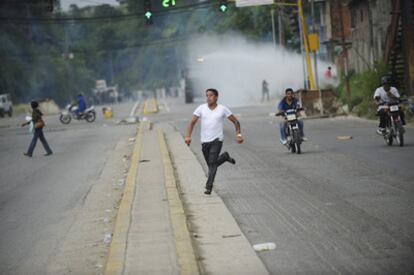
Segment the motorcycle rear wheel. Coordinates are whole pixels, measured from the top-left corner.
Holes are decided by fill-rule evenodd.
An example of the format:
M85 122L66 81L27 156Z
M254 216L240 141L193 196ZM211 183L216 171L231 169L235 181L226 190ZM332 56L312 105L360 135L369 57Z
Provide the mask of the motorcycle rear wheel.
M96 117L96 116L95 112L89 112L85 115L85 119L87 122L91 122L95 121Z
M69 124L71 121L71 116L69 115L65 115L61 114L59 119L62 124Z

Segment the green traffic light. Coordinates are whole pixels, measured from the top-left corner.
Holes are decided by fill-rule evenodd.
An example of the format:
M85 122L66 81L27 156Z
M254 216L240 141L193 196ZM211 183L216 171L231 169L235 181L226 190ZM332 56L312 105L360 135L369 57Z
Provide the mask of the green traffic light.
M228 8L225 4L221 4L223 5L220 5L220 9L222 12L226 12Z
M176 6L176 0L163 0L162 5L164 8L172 7Z
M152 17L152 13L149 11L148 11L144 14L147 19L150 19Z

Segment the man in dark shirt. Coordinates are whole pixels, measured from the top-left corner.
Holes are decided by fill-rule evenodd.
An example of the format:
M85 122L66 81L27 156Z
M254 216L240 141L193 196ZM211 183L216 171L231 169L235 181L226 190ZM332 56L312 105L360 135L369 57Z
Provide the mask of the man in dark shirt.
M299 101L294 97L293 92L294 94L293 89L289 88L288 87L285 91L285 97L279 102L278 107L278 112L283 113L290 109L298 109L301 107ZM280 123L280 139L282 144L285 145L287 144L286 135L286 121L284 121ZM298 120L299 127L300 133L301 136L303 141L307 141L308 140L304 135L304 125L303 120Z

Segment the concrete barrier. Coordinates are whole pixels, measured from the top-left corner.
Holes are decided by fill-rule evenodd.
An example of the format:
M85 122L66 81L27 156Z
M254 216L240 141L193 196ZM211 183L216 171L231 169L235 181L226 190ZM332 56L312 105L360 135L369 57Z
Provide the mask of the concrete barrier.
M299 100L300 100L301 104L305 109L307 116L328 116L342 114L344 113L342 106L337 99L335 94L332 89L324 89L320 90L297 90Z

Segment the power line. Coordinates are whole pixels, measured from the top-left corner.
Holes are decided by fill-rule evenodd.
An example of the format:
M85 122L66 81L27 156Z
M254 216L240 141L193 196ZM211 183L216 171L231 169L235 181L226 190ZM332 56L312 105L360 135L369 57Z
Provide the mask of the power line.
M93 51L104 52L109 52L120 51L145 47L150 47L155 46L172 44L184 42L191 38L195 33L182 36L179 36L172 38L161 39L143 43L137 43L129 45L117 47L107 48L90 48L86 50L77 48L75 47L70 49L69 52L77 54L87 54ZM54 54L44 52L37 52L29 54L22 54L18 55L12 54L6 56L8 57L20 58L29 57L34 57L49 56Z
M5 24L10 23L17 24L45 24L49 23L68 24L72 24L80 22L89 23L87 22L106 21L104 20L111 21L125 20L136 19L142 19L144 11L139 11L141 12L119 15L104 16L88 17L61 17L53 18L35 17L31 18L23 17L0 17L0 24ZM205 2L201 2L201 3L172 8L153 11L154 17L158 17L192 11L193 10L214 7L212 6L217 6L217 3Z

